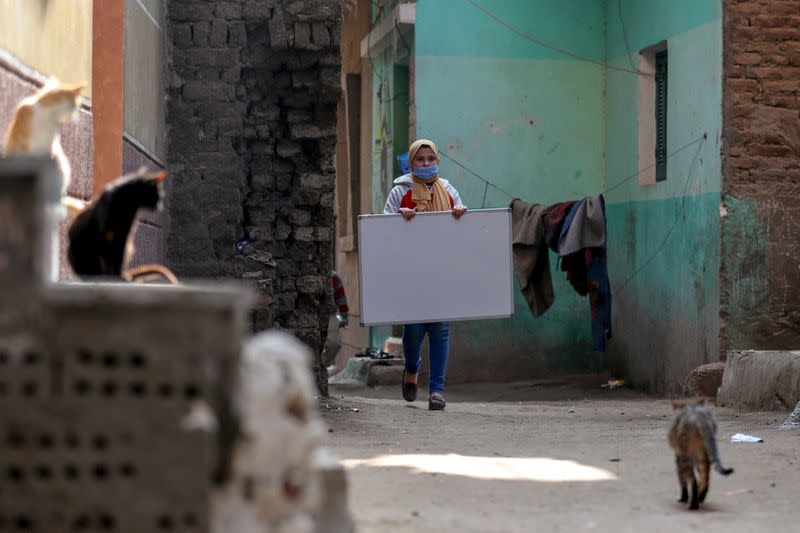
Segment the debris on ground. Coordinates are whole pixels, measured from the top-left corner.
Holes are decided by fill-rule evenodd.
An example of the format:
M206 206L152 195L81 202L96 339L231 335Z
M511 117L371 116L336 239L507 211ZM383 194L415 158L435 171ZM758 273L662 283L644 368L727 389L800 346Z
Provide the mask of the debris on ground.
M738 489L734 490L728 491L723 494L726 496L735 496L743 494L750 494L754 492L753 489Z
M796 406L785 422L778 427L778 429L787 430L791 430L800 429L800 401Z
M606 388L612 390L624 387L625 383L625 379L612 379L606 383L600 384L601 388Z
M744 434L740 433L735 433L731 438L731 443L757 443L764 442L763 438L758 437Z

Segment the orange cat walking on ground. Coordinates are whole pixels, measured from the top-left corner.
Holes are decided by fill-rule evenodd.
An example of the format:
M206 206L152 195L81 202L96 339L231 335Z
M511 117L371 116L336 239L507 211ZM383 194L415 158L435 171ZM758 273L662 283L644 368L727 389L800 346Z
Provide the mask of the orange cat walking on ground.
M80 103L79 98L84 85L63 85L52 79L37 93L22 100L18 105L6 132L4 143L4 153L8 156L16 154L35 155L49 155L56 161L61 172L62 182L61 192L62 196L66 194L71 177L71 170L69 162L60 144L60 126L76 118ZM83 204L79 202L71 202L66 198L61 202L71 211L79 211Z
M721 474L726 476L732 473L733 469L724 467L720 460L716 442L717 425L712 412L705 404L705 399L701 398L694 403L688 404L673 401L674 417L668 433L668 441L675 453L677 470L681 491L680 502L688 502L690 510L696 510L705 499L708 492L710 467L712 466Z

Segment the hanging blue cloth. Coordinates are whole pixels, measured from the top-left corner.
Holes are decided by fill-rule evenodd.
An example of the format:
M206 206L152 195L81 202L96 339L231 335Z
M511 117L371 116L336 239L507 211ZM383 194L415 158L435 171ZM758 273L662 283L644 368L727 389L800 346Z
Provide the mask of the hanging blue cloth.
M397 156L398 163L401 175L410 173L409 158L409 152L407 151Z

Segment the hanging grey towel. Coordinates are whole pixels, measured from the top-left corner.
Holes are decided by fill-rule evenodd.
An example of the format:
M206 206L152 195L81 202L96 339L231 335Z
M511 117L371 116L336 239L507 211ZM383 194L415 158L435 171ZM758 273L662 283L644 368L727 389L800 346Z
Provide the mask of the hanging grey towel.
M605 217L602 198L599 196L584 199L576 206L574 216L569 216L565 222L559 242L558 251L560 256L564 257L585 248L604 247L606 242Z

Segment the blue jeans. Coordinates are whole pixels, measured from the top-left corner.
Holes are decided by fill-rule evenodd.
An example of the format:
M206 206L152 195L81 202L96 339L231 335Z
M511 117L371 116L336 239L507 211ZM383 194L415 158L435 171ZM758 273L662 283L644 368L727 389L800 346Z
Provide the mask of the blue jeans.
M426 332L429 338L429 357L430 363L429 392L443 392L449 349L449 322L435 322L433 323L405 324L403 330L403 343L405 366L407 372L413 374L418 373L421 365L421 350Z

